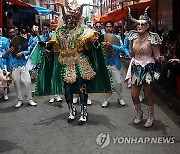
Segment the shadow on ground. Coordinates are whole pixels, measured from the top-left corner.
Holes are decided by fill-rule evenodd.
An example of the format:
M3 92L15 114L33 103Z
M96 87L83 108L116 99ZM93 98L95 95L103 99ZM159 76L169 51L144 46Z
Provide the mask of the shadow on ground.
M168 135L167 130L168 126L163 124L161 121L157 120L155 120L154 125L149 128L145 128L144 125L146 121L146 119L143 119L140 124L136 124L132 123L128 124L136 128L137 129L143 130L146 131L162 131L163 135Z
M6 153L11 151L15 149L23 150L21 151L24 153L28 153L25 151L24 150L22 147L16 145L18 144L16 143L15 143L5 140L0 140L0 153L6 152Z
M110 129L116 129L118 128L114 125L110 123L110 119L107 116L103 115L94 114L88 113L88 122L84 125L104 125L106 127ZM67 121L68 113L65 113L58 115L54 117L49 118L42 120L38 123L33 124L35 125L50 125L54 122L58 121L59 120ZM78 119L80 114L81 113L77 112L77 116L75 120L73 122L69 123L71 126L79 126L78 123Z

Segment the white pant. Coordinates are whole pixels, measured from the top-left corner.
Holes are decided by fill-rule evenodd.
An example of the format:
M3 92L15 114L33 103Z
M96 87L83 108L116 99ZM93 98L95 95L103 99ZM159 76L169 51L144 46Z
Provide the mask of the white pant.
M119 99L122 99L122 77L121 70L120 70L114 65L110 66L112 65L108 65L107 67L109 71L112 75L113 80L114 84L114 88L117 93Z
M22 91L21 82L24 84L26 89L25 88L27 99L27 101L32 100L32 95L31 90L32 88L30 75L28 71L26 71L24 66L20 66L17 68L13 68L12 75L13 80L14 78L15 83L15 87L16 93L18 100L22 101L23 99L22 95Z
M6 77L6 76L3 75L3 72L0 68L0 95L4 95L2 96L7 95L7 82L5 81Z

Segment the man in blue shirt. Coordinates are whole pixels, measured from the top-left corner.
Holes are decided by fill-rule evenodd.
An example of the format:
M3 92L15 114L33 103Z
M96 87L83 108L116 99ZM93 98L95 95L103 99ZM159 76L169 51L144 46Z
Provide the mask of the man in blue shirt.
M21 85L21 81L25 86L25 87L28 104L32 106L36 106L38 104L33 101L32 96L31 89L32 85L31 84L31 80L29 72L25 69L25 66L27 61L24 57L30 54L30 52L26 46L26 45L28 46L26 41L25 41L27 36L25 32L23 32L23 30L19 36L15 36L15 29L12 27L11 26L8 30L8 34L11 39L10 46L10 48L5 52L4 56L10 63L9 69L10 67L12 77L15 82L15 87L16 93L18 100L17 105L16 103L15 108L19 108L23 103L22 90Z
M121 61L119 53L123 53L128 57L130 52L129 51L123 44L120 36L119 35L115 35L119 40L120 41L120 45L116 45L106 41L102 42L102 43L106 49L107 48L116 53L111 55L106 55L105 57L107 65L107 67L112 75L112 76L114 83L114 88L117 93L118 97L117 100L120 105L124 106L125 104L125 103L122 97L122 83L121 66ZM107 33L111 33L112 35L114 24L112 21L107 21L104 25L106 34ZM110 97L106 99L104 103L102 103L102 107L107 107L109 104Z

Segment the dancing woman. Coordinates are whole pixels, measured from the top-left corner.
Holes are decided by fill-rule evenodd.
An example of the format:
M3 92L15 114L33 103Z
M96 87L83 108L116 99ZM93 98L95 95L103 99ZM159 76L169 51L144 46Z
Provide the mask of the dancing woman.
M144 15L140 15L139 20L134 19L131 15L129 7L129 17L131 21L137 23L137 31L133 30L126 34L130 40L131 42L130 46L132 53L133 59L131 67L131 76L132 82L131 95L137 114L134 120L135 125L140 123L142 118L143 118L143 112L141 108L141 104L139 98L140 90L143 85L144 88L144 92L148 107L147 106L148 113L148 117L146 122L144 126L147 128L152 126L154 122L154 102L152 96L153 91L152 88L152 84L154 80L159 78L157 77L161 74L156 71L155 62L158 61L163 61L164 57L160 55L160 50L159 45L160 45L162 41L158 35L158 34L149 32L151 19L147 16L147 11L149 7L148 6L145 10Z

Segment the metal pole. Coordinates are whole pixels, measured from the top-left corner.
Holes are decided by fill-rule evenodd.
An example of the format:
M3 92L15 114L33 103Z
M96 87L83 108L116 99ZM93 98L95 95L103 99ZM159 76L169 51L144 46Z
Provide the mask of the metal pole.
M2 35L3 21L3 8L4 0L0 0L0 35Z
M158 8L158 1L156 0L155 3L155 27L157 32L158 28L158 11L157 13L158 9L157 6Z
M102 17L102 0L100 0L100 13Z
M124 19L122 17L122 42L124 43ZM124 12L124 8L123 7L124 7L124 3L122 2L122 15L123 17Z
M112 1L113 0L110 1L111 11L113 10Z
M136 0L133 0L133 18L135 15L135 10L134 1Z

